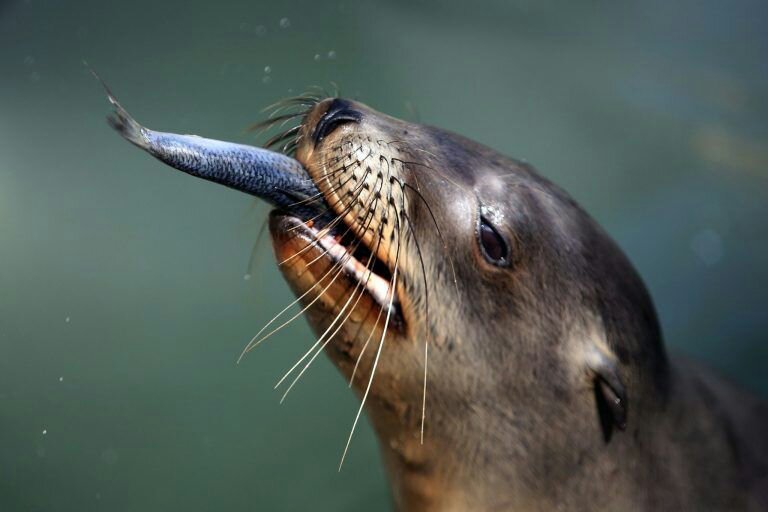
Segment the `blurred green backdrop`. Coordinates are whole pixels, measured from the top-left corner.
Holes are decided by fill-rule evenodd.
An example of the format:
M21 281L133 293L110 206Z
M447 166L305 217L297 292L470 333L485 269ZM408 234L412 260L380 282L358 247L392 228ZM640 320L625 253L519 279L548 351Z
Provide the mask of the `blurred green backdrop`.
M250 197L171 171L119 138L103 121L108 108L103 92L80 62L86 58L106 79L129 110L151 128L249 142L245 129L267 104L312 85L340 84L341 92L390 114L449 128L531 163L570 192L608 229L637 265L655 298L670 350L691 353L763 395L768 395L768 297L768 6L763 0L594 2L524 0L485 2L252 1L0 1L0 511L388 510L389 499L373 435L366 424L359 430L342 473L335 471L357 403L328 361L319 361L282 407L271 386L313 339L303 320L295 323L236 366L235 359L252 334L293 297L277 273L267 242L262 244L252 269L248 262L266 208Z

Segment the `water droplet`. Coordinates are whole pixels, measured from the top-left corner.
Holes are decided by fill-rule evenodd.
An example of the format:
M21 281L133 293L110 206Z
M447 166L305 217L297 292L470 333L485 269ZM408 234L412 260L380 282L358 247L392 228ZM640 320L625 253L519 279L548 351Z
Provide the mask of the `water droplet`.
M262 78L262 82L265 84L269 84L271 81L271 77L267 75Z
M47 435L47 429L43 429L42 431L42 435Z
M336 58L336 53L334 50L330 50L327 55L328 59L333 60Z
M270 66L265 66L264 68L264 72L267 74L271 73L272 70Z
M319 61L321 59L321 55L319 54L315 54L314 59L315 61Z
M63 382L64 381L64 377L62 376L59 377L59 382Z
M243 278L246 281L250 280L252 276L250 276L252 275L248 273L244 275Z
M289 27L290 27L290 20L286 17L285 17L280 20L279 25L281 28L285 29Z
M67 323L70 323L71 319L68 315L65 319L66 324Z

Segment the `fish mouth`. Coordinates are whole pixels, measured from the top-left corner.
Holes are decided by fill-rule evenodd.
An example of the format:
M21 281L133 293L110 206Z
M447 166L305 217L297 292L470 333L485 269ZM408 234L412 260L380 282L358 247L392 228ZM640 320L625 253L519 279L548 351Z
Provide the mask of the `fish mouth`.
M355 226L322 227L310 221L306 221L281 209L270 211L269 227L279 265L291 285L305 297L305 302L317 304L336 316L336 321L342 320L339 328L347 321L360 324L374 322L373 328L389 317L389 329L403 331L405 324L397 289L393 281L390 268L358 234Z

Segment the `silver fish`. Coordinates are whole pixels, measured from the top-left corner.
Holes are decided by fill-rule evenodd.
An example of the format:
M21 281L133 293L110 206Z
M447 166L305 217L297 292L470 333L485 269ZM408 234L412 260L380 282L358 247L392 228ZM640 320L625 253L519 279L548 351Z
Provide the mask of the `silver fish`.
M334 218L321 194L301 164L291 157L262 148L205 138L194 135L184 135L151 130L138 123L120 104L106 85L102 81L114 110L107 120L114 129L127 140L168 165L196 177L215 182L258 197L304 220L312 220L321 226L327 224Z

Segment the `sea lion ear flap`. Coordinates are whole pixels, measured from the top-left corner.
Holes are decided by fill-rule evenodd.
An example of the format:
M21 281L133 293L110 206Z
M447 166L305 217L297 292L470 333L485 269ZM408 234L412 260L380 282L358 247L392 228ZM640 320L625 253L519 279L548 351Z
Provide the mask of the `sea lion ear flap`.
M588 367L593 379L595 400L599 419L605 442L610 442L614 427L624 431L627 421L627 408L628 402L626 388L619 374L615 360L595 347L588 359Z

